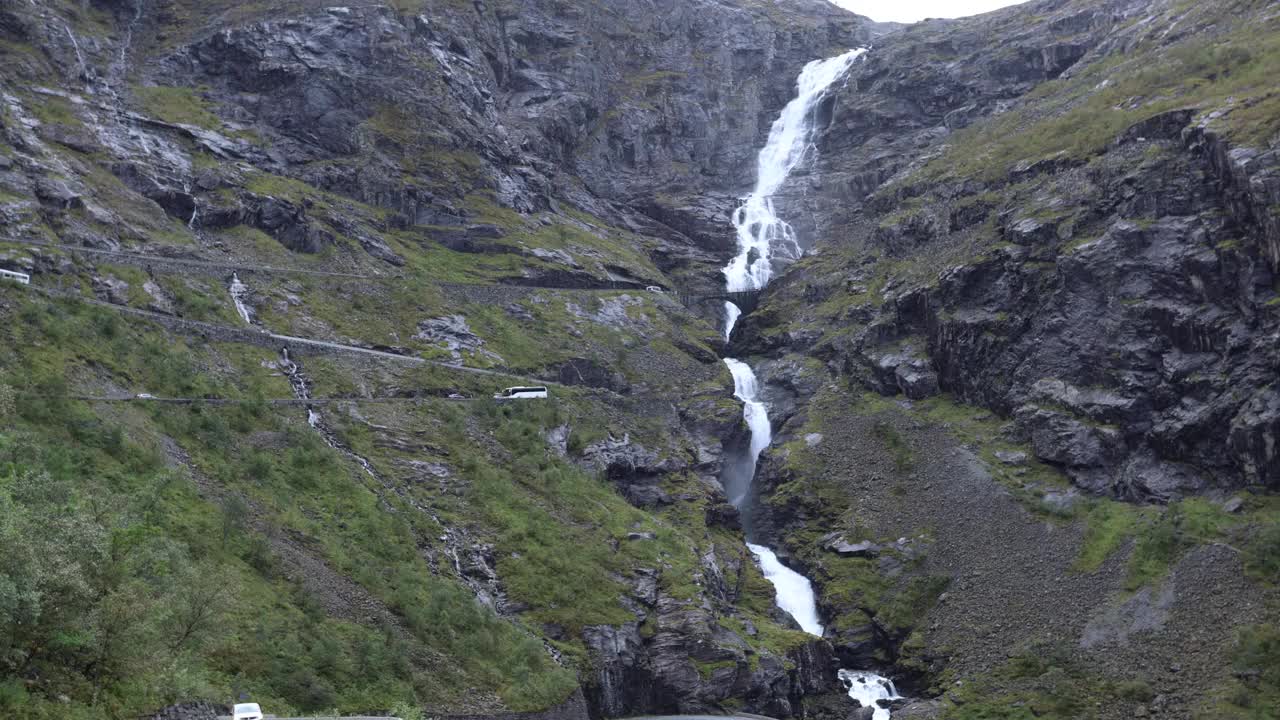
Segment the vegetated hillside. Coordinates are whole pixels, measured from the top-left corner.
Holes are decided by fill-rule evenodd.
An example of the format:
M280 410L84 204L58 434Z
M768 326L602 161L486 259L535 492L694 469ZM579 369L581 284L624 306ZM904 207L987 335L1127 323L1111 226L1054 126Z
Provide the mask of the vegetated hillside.
M964 21L928 21L882 38L827 109L817 166L791 184L782 203L815 234L815 252L780 277L735 339L734 354L756 353L776 408L789 416L757 483L773 531L819 586L847 662L877 663L943 697L936 711L946 717L1273 717L1280 697L1274 675L1280 518L1276 502L1280 424L1280 257L1277 253L1280 7L1268 2L1036 2Z
M830 645L795 631L747 552L717 480L722 449L742 432L716 329L650 286L713 285L724 235L673 229L649 197L676 174L729 200L802 63L870 36L872 25L821 2L546 4L70 1L0 6L0 266L32 275L32 286L0 285L4 338L0 380L0 535L0 711L10 717L131 717L177 700L252 697L273 713L421 708L435 714L548 709L580 692L595 715L742 708L789 717L807 696L837 690ZM502 386L550 383L550 403L502 404L489 399Z
M933 21L894 31L817 2L311 2L61 1L0 6L0 266L32 274L32 286L1 285L0 506L0 710L14 717L125 717L178 700L251 695L274 712L424 708L433 714L548 709L578 692L596 716L743 709L777 716L849 714L833 675L837 666L881 667L922 699L901 717L1273 717L1276 706L1277 431L1275 3L1048 0L962 21ZM707 294L733 242L727 214L751 179L755 154L804 62L874 40L874 49L819 112L818 152L778 202L817 253L786 271L735 335L734 356L752 356L781 429L757 481L760 525L815 582L830 636L822 642L795 631L749 556L718 481L722 453L745 439L729 376L717 358L716 298L688 310L647 285ZM554 382L546 404L495 404L497 388Z

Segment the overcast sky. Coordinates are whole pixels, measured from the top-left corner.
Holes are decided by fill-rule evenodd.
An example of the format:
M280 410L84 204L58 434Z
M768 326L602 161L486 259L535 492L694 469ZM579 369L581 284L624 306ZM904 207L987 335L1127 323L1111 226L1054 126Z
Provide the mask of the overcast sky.
M832 0L835 4L877 21L915 22L925 18L952 18L973 15L1016 4L1025 0Z

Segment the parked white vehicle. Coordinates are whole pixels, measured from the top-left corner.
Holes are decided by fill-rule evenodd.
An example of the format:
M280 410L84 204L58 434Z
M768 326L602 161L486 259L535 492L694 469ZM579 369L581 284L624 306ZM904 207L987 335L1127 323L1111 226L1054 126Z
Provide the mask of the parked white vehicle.
M30 284L30 274L0 269L0 279L4 279L14 281L26 285Z
M646 289L648 292L657 293L664 293L663 287L658 286L647 286Z
M233 720L263 720L263 715L259 704L255 703L241 703L234 706L232 716Z
M507 388L501 392L494 395L494 399L544 399L549 396L547 388L542 386L518 386Z

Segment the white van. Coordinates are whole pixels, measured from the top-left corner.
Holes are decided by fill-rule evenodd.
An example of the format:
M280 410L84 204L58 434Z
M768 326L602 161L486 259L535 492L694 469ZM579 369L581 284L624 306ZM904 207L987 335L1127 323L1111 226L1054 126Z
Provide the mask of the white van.
M544 399L548 397L548 389L543 386L518 386L514 387L510 387L494 395L494 399Z
M263 720L263 715L260 706L256 703L243 703L234 705L232 720Z

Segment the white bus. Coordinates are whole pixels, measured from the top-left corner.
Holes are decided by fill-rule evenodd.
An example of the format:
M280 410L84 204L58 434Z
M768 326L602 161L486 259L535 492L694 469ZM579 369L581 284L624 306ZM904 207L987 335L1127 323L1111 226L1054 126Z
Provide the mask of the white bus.
M11 280L26 285L30 285L30 278L29 274L0 269L0 279Z
M548 398L548 388L541 386L518 386L507 388L500 392L494 395L494 399L543 399Z

